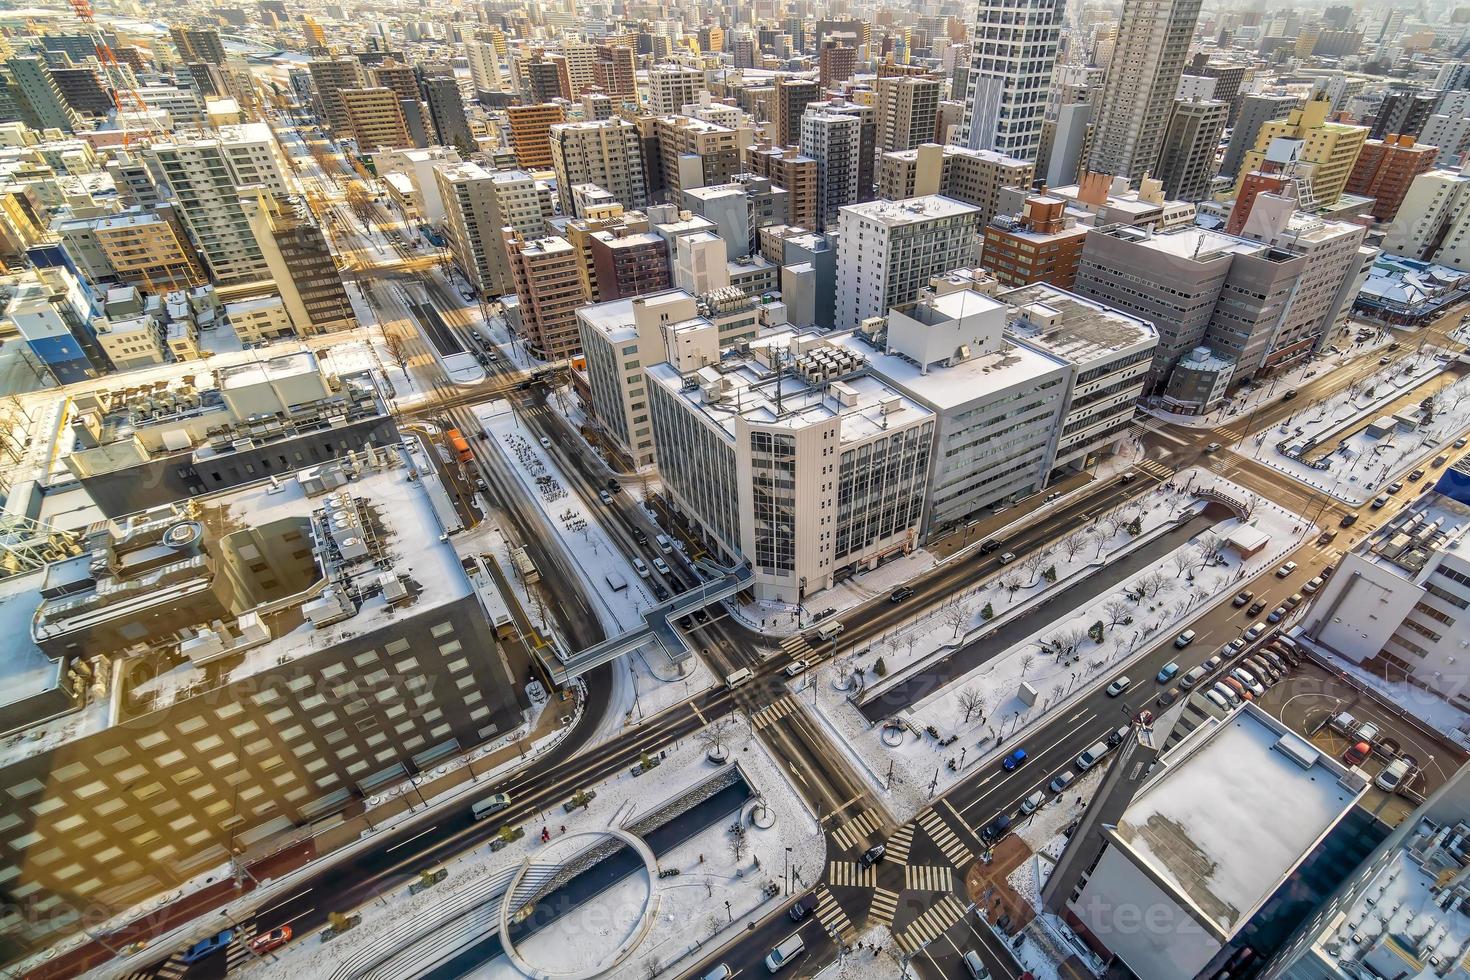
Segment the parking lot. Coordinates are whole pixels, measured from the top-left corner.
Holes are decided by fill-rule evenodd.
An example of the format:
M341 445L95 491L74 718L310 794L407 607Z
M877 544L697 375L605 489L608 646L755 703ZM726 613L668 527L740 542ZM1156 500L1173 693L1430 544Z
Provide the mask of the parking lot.
M1383 732L1372 756L1359 766L1372 778L1397 754L1407 755L1419 767L1406 783L1412 792L1423 797L1444 783L1463 761L1466 754L1447 740L1410 724L1375 699L1306 658L1297 669L1270 690L1259 701L1261 706L1338 759L1356 741L1332 729L1327 723L1337 712L1348 711L1360 721L1372 721ZM1407 797L1386 793L1371 784L1362 804L1391 826L1398 823L1414 809L1415 803Z

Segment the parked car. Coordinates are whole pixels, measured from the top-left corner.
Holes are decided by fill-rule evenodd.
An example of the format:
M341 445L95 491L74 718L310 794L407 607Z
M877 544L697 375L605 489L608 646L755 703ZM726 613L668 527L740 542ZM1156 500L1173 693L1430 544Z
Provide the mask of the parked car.
M1208 672L1212 672L1220 667L1224 661L1224 656L1217 654L1206 660L1201 666ZM1231 648L1233 644L1239 641L1232 641L1232 643L1226 647ZM1232 649L1238 649L1237 646Z
M1244 700L1234 687L1229 686L1223 681L1217 681L1211 688L1209 693L1215 693L1226 700L1229 708L1237 707Z
M1034 812L1042 806L1045 801L1045 796L1040 790L1034 792L1020 802L1020 812L1024 815L1028 815Z
M1425 474L1425 470L1421 468L1416 468L1411 471L1407 478L1411 481L1416 482L1422 479Z
M636 556L632 558L632 565L640 578L648 578L651 573L647 564L640 558Z
M1386 792L1396 792L1410 772L1411 766L1408 760L1400 758L1389 763L1374 779L1375 786Z
M1194 640L1196 636L1196 632L1192 629L1187 629L1176 637L1174 644L1176 648L1182 649L1190 645Z
M1346 528L1352 526L1358 521L1359 517L1356 513L1348 513L1343 516L1339 523L1341 527Z
M1242 701L1254 701L1254 694L1252 690L1236 678L1232 676L1226 676L1221 679L1220 683L1235 694L1238 699Z
M1247 641L1252 641L1258 638L1267 631L1267 623L1257 621L1247 628L1243 635Z
M1008 771L1014 771L1022 765L1028 760L1028 754L1024 748L1018 748L1005 757L1002 763L1003 770Z
M1371 746L1366 742L1359 741L1352 744L1342 754L1342 761L1351 766L1361 765L1371 754Z
M1010 815L1002 813L996 817L993 821L982 829L981 834L984 840L991 843L1003 837L1009 829L1011 824Z
M1243 662L1254 675L1265 684L1269 686L1280 680L1283 674L1263 656L1259 652L1243 660Z
M1313 594L1319 590L1323 583L1323 577L1320 576L1309 579L1302 587L1302 592L1309 594Z
M1371 506L1372 509L1380 509L1387 505L1390 499L1387 494L1381 494L1372 501Z
M1386 487L1386 492L1390 494L1395 494L1402 490L1404 485L1401 481L1395 481Z
M1205 697L1220 708L1226 711L1230 710L1232 706L1229 700L1223 696L1220 692L1212 688L1212 689L1203 692Z
M1080 754L1074 762L1079 771L1085 772L1098 762L1109 750L1108 744L1102 740L1091 745Z
M200 940L186 950L182 957L182 962L186 965L192 965L228 947L234 938L233 930L226 929L210 937Z
M1254 599L1254 592L1245 590L1238 593L1233 600L1233 605L1238 608L1245 606Z
M1180 668L1178 662L1172 662L1163 666L1156 676L1157 683L1163 684L1167 683L1175 677L1179 672Z
M1230 676L1239 682L1253 695L1257 697L1263 696L1265 692L1265 686L1249 671L1241 667L1236 667L1229 672Z
M1255 600L1247 610L1247 616L1253 616L1257 615L1266 608L1266 604L1264 600Z
M1184 674L1180 681L1180 687L1187 691L1203 680L1208 673L1201 665L1191 669Z
M977 950L968 950L961 958L971 980L990 980L991 974L981 960Z
M1161 707L1168 707L1178 700L1181 695L1181 691L1179 687L1172 687L1156 697L1156 704Z
M1127 690L1131 685L1131 679L1125 675L1114 680L1106 689L1107 696L1117 697Z
M1297 570L1298 564L1294 561L1288 561L1276 569L1276 577L1281 578L1287 578Z
M293 935L291 926L285 925L257 935L249 941L248 945L250 950L257 954L269 952L278 948L289 942Z
M1287 609L1294 609L1303 602L1303 595L1300 593L1294 593L1282 602Z
M1286 615L1287 609L1283 604L1274 608L1267 616L1268 622L1273 623L1279 622Z
M809 915L810 910L802 901L798 900L791 907L788 912L788 917L794 922L799 922L805 919Z
M1075 778L1075 774L1069 770L1057 775L1049 784L1049 790L1054 794L1059 794L1063 792Z

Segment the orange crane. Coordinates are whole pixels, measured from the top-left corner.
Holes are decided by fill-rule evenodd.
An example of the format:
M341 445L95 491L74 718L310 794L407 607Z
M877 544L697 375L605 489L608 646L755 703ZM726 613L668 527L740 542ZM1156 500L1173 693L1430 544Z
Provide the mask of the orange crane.
M86 27L93 41L97 57L109 86L118 117L118 123L123 132L124 147L130 145L133 140L125 121L129 112L146 113L148 106L134 87L123 82L128 76L95 23L95 12L90 0L68 0L73 11Z

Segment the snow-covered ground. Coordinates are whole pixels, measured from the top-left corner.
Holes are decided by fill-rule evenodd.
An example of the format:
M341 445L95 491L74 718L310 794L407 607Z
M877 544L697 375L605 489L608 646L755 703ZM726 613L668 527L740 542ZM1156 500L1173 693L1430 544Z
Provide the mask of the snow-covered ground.
M738 856L728 829L734 818L719 820L658 857L660 869L679 868L681 875L650 881L641 871L598 896L594 902L559 920L517 948L524 959L542 969L558 973L592 966L632 936L646 900L656 896L656 911L648 932L620 964L602 975L613 980L644 980L651 975L676 976L688 958L730 940L782 899L762 895L765 884L782 879L785 848L792 848L790 862L808 884L818 878L825 862L825 842L817 822L758 739L741 725L729 747L756 795L763 798L776 819L765 831L748 823L744 846ZM567 835L625 826L716 772L698 738L678 744L657 768L639 778L625 772L596 786L592 804L567 815L558 808L545 819L552 844L541 845L541 820L531 819L522 838L494 853L485 845L461 853L442 865L449 872L444 881L413 896L404 887L358 909L363 923L325 944L317 933L299 937L272 962L241 963L243 975L262 979L326 976L353 957L371 958L370 949L405 952L428 925L458 933L457 939L468 943L485 930L484 920L443 914L466 891L513 870L523 861L555 861L563 825ZM468 975L486 980L524 976L502 955Z
M851 945L851 951L844 953L816 974L814 980L890 980L904 975L902 962L890 931L885 926L875 926L860 934ZM877 955L872 951L877 947Z
M802 607L800 619L796 605L767 600L757 600L738 605L732 602L726 604L733 616L752 629L774 637L788 636L812 625L814 614L824 612L828 615L839 615L879 595L890 593L899 586L936 565L935 556L922 549L916 549L907 555L890 560L869 571L861 573L822 592L813 594Z
M1293 534L1301 518L1258 497L1249 523L1268 534L1271 544L1244 563L1229 549L1214 552L1239 522L1231 518L1202 533L1150 569L1139 572L1083 608L1070 612L1056 610L1044 628L899 714L907 729L873 725L849 702L857 671L868 688L880 682L875 666L880 656L889 676L943 655L980 635L987 606L995 619L1040 598L1063 582L1115 560L1140 538L1160 532L1165 523L1204 505L1191 496L1162 487L1099 519L1096 533L1075 535L1044 550L1042 560L1019 563L950 603L878 641L861 655L846 654L812 672L798 697L814 701L820 716L902 822L985 760L1013 748L1021 734L1175 630L1182 622L1234 588L1237 582L1265 570L1298 545L1311 528ZM1254 496L1203 470L1190 470L1176 476L1177 483L1214 487L1245 501ZM957 740L946 748L922 731L930 726ZM1027 706L1019 696L1023 681L1036 689L1035 704ZM1089 639L1088 628L1099 621L1105 625L1101 644ZM1153 594L1138 603L1124 597L1145 588ZM1047 585L1044 571L1055 568L1057 584Z
M1376 417L1390 403L1445 367L1434 358L1432 350L1402 363L1418 366L1389 378L1377 376L1343 391L1326 401L1307 406L1278 425L1236 442L1234 450L1349 504L1360 505L1370 499L1397 474L1405 470L1433 448L1447 444L1470 424L1470 379L1462 379L1435 394L1436 414L1432 421L1415 432L1394 431L1378 439L1368 435L1365 427L1342 441L1324 459L1328 466L1320 469L1305 460L1285 454L1278 447L1285 439L1298 446L1309 438L1326 439L1342 429ZM1311 452L1314 457L1322 452L1320 445Z
M1334 344L1341 349L1338 354L1320 354L1250 390L1243 387L1236 390L1221 407L1206 415L1181 415L1158 408L1144 408L1152 415L1164 421L1191 428L1216 428L1247 416L1262 406L1276 400L1281 392L1304 385L1313 378L1380 349L1395 340L1392 330L1385 329L1360 345L1353 343L1352 337L1357 327L1378 330L1378 324L1356 324L1346 337L1339 336Z
M356 330L351 337L336 336L331 344L318 348L316 352L322 364L332 372L341 375L368 370L373 371L390 385L394 407L401 411L420 404L428 395L413 374L402 369L393 359L386 346L380 327ZM383 396L387 397L390 390L383 390Z
M551 454L520 423L508 401L500 400L473 407L477 418L539 512L544 526L572 559L570 563L583 578L606 633L614 635L641 627L643 613L658 602L644 579L639 577L629 558L604 532L600 515L589 510L578 495L571 493ZM716 678L699 657L689 657L678 669L655 658L663 655L639 651L621 658L621 669L615 670L614 710L609 712L609 723L619 720L630 725L711 686Z

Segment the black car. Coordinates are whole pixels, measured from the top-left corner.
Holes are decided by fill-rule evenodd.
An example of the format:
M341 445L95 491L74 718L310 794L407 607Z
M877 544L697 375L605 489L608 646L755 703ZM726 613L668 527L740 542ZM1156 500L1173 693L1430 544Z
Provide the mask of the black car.
M621 485L615 478L609 478L606 482L606 488L611 492L617 493L623 489Z
M989 539L982 543L980 547L981 554L989 554L998 550L1003 546L1003 542L997 539Z
M861 855L860 862L863 867L869 867L875 864L881 860L886 852L886 847L884 843L879 843L870 848Z
M1297 391L1294 389L1288 389L1283 395L1281 399L1283 401L1289 401L1294 399L1297 395Z
M633 538L638 545L647 545L648 541L647 536L639 528L634 528L631 533Z
M1247 615L1254 616L1258 614L1266 608L1266 603L1261 600L1255 600L1247 610Z
M991 823L982 829L982 838L988 842L992 842L998 840L1005 835L1011 824L1011 817L1007 814L1001 814Z
M889 600L892 603L900 603L915 595L915 590L911 587L904 586L897 589L890 595Z
M669 592L663 585L657 582L653 582L652 588L657 598L661 601L669 598Z
M796 901L791 907L788 913L789 918L794 922L802 922L808 915L811 910L800 901Z
M1359 517L1356 513L1348 513L1341 518L1340 522L1340 526L1344 528L1349 527L1356 523Z

